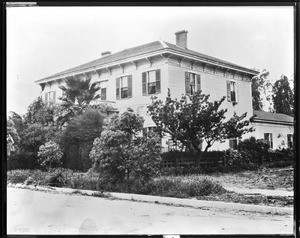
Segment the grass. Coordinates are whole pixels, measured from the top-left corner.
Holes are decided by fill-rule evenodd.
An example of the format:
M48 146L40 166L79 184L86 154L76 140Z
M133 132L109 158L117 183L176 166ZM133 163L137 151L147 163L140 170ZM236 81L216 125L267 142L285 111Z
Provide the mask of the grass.
M225 187L247 188L252 189L278 189L290 191L293 191L293 170L291 166L286 168L261 168L257 170L253 171L246 171L234 173L214 173L207 175L201 175L179 176L184 180L193 180L198 178L201 179L208 179L214 182L221 184Z
M7 178L9 183L18 183L63 187L78 189L75 193L79 193L79 189L90 190L95 190L93 196L100 197L108 197L103 191L112 192L119 192L145 194L151 195L184 198L195 198L203 200L209 200L231 202L250 204L255 204L277 206L293 206L293 197L283 197L256 195L240 194L227 191L224 187L248 188L271 189L278 189L293 190L293 172L291 167L283 169L277 169L263 168L256 171L247 171L236 173L228 173L224 174L218 173L206 175L174 176L163 176L155 179L147 184L142 184L138 181L132 180L127 183L112 185L108 183L96 173L80 173L65 169L55 169L48 172L44 172L39 170L18 170L8 171Z

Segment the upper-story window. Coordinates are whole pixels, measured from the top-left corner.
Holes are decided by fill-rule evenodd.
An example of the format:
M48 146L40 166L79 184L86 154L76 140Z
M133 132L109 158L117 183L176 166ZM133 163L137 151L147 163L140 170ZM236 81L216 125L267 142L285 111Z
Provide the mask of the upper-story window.
M198 74L193 73L189 72L185 72L185 91L187 95L192 95L196 92L201 90L201 82L200 75Z
M228 80L227 83L227 99L230 103L231 102L237 103L237 83L233 81Z
M160 73L160 69L156 70L155 70L144 72L142 74L142 91L143 95L147 95L160 93L161 91L161 84Z
M51 103L55 103L56 101L56 91L49 91L51 92L46 92L45 95L45 104Z
M129 75L127 76L120 77L116 79L116 99L132 98L132 75Z
M287 142L288 148L292 148L293 146L293 135L291 134L287 134Z
M100 83L99 81L100 87L100 99L103 100L107 100L107 82L109 81L101 81Z
M273 150L273 138L272 133L264 133L264 139L269 145L271 150L272 148Z

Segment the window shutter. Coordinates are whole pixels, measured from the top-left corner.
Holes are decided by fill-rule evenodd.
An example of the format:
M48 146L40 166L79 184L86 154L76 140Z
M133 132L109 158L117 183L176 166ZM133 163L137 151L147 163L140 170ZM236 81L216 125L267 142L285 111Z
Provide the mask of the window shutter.
M101 100L106 100L106 88L101 88Z
M143 72L142 75L142 93L143 95L147 95L147 89L146 91L147 85L146 72Z
M230 82L231 81L227 80L227 99L230 103L231 101L231 95L230 86Z
M46 92L45 95L45 104L49 103L48 102L48 92Z
M120 78L116 78L116 99L119 100L120 98Z
M161 82L160 84L161 80L161 76L160 78L161 73L160 75L160 69L159 69L157 70L156 71L156 93L160 93L161 91Z
M128 78L128 98L131 98L132 96L132 75L129 75Z
M232 139L229 139L229 145L230 149L233 149L233 143Z
M56 100L56 91L53 91L53 101L55 104Z
M190 95L191 93L190 81L189 77L189 73L187 72L185 72L185 88L186 94Z
M236 97L236 101L238 104L239 100L239 84L240 83L236 82L236 93L235 91Z
M196 75L197 83L197 91L200 92L201 90L201 82L200 75Z

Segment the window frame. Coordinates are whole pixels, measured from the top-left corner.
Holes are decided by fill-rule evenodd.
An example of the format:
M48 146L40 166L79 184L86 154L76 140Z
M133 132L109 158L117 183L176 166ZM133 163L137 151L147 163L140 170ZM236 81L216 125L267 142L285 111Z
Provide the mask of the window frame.
M121 76L116 78L116 100L119 100L128 99L132 97L132 75L123 75ZM123 80L126 78L127 80L127 85L126 87L122 87L123 83L124 84ZM126 93L126 96L123 95Z
M233 103L236 104L238 103L238 82L233 80L227 80L227 99L228 101Z
M142 73L142 92L143 96L152 95L158 94L161 93L161 69L154 69L143 72ZM150 73L153 72L154 72L155 78L154 82L150 82ZM150 94L150 87L155 88L155 92L151 92Z
M190 71L186 71L185 74L185 94L188 95L194 95L196 91L197 92L201 91L201 75L199 73ZM192 84L191 75L193 75L193 80L194 82Z
M294 143L293 142L293 134L287 134L287 147L289 148L293 148Z
M272 148L273 150L273 134L271 133L264 133L264 139L269 145L271 150ZM266 136L268 136L267 140L266 137Z

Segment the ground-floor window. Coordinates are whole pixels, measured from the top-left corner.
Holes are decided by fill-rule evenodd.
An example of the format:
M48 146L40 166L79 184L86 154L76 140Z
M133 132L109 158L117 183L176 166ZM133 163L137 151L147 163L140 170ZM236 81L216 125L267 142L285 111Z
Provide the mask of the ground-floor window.
M237 150L238 143L238 139L236 138L233 138L229 139L229 148L233 150Z
M264 133L264 139L269 145L271 150L272 148L273 150L273 140L272 133Z
M293 146L293 135L291 134L287 134L287 142L288 148L292 148Z
M177 140L173 139L169 139L168 142L168 151L181 151L183 148L183 146L181 142Z

